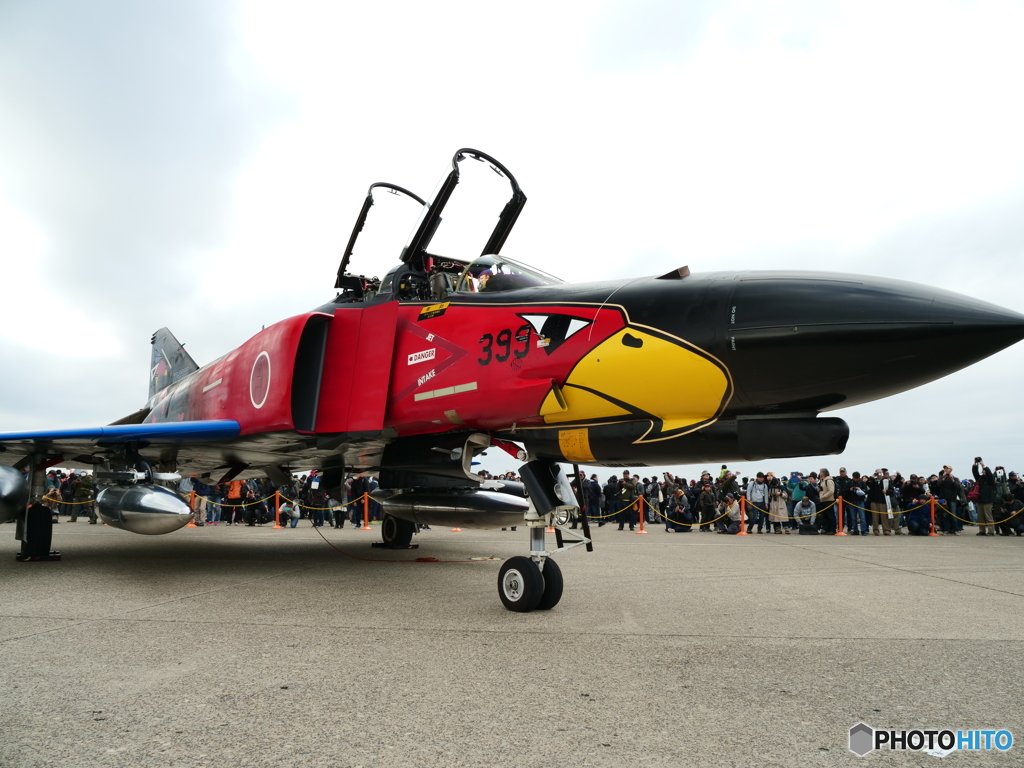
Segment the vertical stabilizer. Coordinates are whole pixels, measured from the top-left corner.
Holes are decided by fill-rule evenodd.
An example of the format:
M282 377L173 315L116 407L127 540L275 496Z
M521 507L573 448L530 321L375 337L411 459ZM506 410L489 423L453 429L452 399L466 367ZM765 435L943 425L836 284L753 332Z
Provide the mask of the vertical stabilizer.
M166 327L155 332L151 340L152 346L151 367L149 385L149 397L151 398L160 391L200 368Z

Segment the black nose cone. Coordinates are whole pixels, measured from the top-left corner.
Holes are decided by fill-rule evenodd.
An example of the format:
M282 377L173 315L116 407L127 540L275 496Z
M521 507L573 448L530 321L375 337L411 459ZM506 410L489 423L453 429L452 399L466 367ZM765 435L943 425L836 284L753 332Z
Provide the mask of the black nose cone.
M737 382L735 406L748 411L811 409L818 410L854 405L905 391L955 372L1024 339L1024 315L993 304L939 289L898 280L844 274L767 272L742 274L736 282L730 309L728 344L724 357Z
M938 341L938 348L950 353L963 362L956 368L965 367L1012 345L1024 338L1024 315L984 301L963 296L952 292L935 290L931 308L930 318L933 323L950 325L948 338ZM957 347L954 353L951 348L955 339Z

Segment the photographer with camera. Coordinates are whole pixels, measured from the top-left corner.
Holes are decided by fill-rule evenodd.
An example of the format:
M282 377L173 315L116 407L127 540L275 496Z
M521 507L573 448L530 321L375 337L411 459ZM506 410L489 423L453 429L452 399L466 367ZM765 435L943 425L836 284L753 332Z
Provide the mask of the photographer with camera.
M996 499L996 482L992 471L986 466L980 457L976 457L971 470L978 487L978 498L976 502L978 513L977 523L980 531L975 535L983 536L996 534L992 529L994 520L992 514L992 507Z
M624 530L624 525L628 522L630 531L634 530L638 521L637 502L639 495L637 488L637 482L631 478L629 471L625 470L621 479L617 483L616 495L621 511L618 517L619 526L617 530Z

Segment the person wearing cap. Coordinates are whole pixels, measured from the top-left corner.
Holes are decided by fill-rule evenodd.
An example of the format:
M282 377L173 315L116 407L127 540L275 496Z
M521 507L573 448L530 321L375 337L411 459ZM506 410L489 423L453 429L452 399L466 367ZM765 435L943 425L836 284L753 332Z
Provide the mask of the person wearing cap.
M820 488L817 481L817 473L810 472L800 487L804 492L805 497L809 499L814 506L816 511L820 506ZM803 515L798 515L800 524L817 526L817 517L804 518Z
M1002 535L1008 536L1014 534L1018 537L1024 536L1024 502L1017 498L1011 493L1005 495L1003 499L1004 521L1000 526Z
M700 517L700 531L707 532L711 530L711 523L717 516L718 498L710 481L702 484L697 504Z
M1009 472L1009 483L1010 491L1016 500L1024 502L1024 482L1016 472Z
M719 533L736 534L740 531L742 517L740 503L733 494L726 494L724 501L726 508L726 516L717 523Z

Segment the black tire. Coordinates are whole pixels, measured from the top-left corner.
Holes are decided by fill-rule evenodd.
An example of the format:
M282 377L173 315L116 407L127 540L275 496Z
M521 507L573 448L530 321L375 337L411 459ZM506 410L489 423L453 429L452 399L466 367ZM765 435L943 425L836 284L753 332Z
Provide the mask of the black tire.
M415 523L397 518L389 514L385 514L382 521L381 530L384 543L390 546L397 547L407 547L410 545L415 528Z
M27 524L25 532L25 538L21 543L21 552L24 557L40 558L48 556L50 551L52 539L52 516L51 511L40 504L34 504L27 510Z
M505 561L499 570L498 585L499 598L508 610L516 612L530 612L537 606L545 592L545 581L537 564L530 557L516 556Z
M544 581L544 589L541 598L536 607L539 610L548 610L557 605L563 594L563 577L559 567L552 557L547 557L542 574Z

